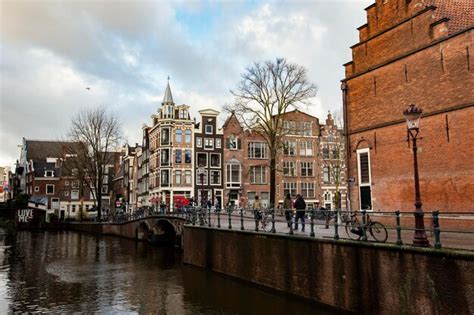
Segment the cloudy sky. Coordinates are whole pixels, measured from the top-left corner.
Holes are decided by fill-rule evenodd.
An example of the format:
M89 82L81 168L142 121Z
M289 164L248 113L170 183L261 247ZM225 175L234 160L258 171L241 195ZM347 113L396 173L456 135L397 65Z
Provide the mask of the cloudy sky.
M312 107L307 109L311 114L322 117L329 111L341 107L340 79L344 77L343 64L351 59L350 46L357 42L358 34L356 28L365 23L365 8L374 0L244 1L107 1L46 1L0 0L0 165L11 165L19 156L18 146L23 136L30 139L65 139L72 116L82 108L104 105L117 114L123 122L124 136L129 143L141 142L141 127L160 106L168 74L175 102L191 105L193 116L197 116L197 111L208 107L220 109L222 105L233 102L229 90L237 84L244 69L254 61L264 61L282 57L306 67L310 78L320 89Z

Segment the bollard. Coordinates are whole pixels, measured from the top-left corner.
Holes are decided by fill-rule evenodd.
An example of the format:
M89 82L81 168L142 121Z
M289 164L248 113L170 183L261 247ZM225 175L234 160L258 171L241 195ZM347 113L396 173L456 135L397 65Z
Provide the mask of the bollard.
M362 233L363 233L362 237L362 241L367 241L367 223L366 210L362 210Z
M289 235L294 235L293 226L293 215L290 209L290 228Z
M401 234L400 217L400 211L397 210L395 213L396 215L396 221L397 239L396 244L399 245L403 245L403 243L401 238Z
M241 225L240 229L243 230L244 230L243 215L243 208L241 208L240 211L240 217Z
M338 211L336 208L336 217L334 221L334 226L335 230L334 237L335 240L339 240L338 227Z
M217 211L217 220L218 222L217 227L220 228L221 228L220 217L220 211L221 210Z
M232 229L231 220L231 209L229 209L228 214L228 229Z
M272 226L271 233L276 233L275 224L275 219L274 214L275 216L275 211L274 209L270 211L272 211Z
M311 231L310 233L310 237L315 237L314 226L314 209L309 210L311 211L310 226Z
M258 213L257 211L259 210L254 210L255 224L255 231L257 232L259 231L258 226Z
M209 206L208 211L208 227L211 227L211 209Z
M435 249L441 249L442 247L440 239L439 217L439 212L437 209L435 212L434 210L432 214L433 216L433 225L435 236L435 246L434 244Z

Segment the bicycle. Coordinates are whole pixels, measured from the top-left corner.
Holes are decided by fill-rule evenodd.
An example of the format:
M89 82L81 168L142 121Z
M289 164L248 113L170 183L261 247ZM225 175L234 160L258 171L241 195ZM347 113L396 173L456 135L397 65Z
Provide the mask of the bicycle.
M383 224L375 221L372 221L369 215L367 213L367 220L366 227L370 234L375 240L375 241L385 243L388 237L388 233L387 230ZM347 234L350 239L355 240L359 240L363 235L363 228L357 217L357 213L353 213L351 216L351 220L347 221L345 228Z
M271 232L272 230L272 215L271 211L273 210L267 211L259 210L255 210L255 214L257 222L257 226L260 222L261 226L261 229L265 231L266 232Z

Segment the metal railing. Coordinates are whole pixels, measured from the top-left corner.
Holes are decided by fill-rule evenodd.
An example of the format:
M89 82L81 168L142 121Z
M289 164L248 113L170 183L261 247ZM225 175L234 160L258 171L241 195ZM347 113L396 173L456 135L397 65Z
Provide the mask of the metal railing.
M122 223L152 216L168 216L181 217L185 219L185 224L217 229L254 231L260 233L274 233L314 238L331 238L337 240L344 239L365 242L384 242L399 245L412 245L415 228L414 212L390 211L391 212L365 210L349 212L350 211L313 209L293 211L278 209L268 209L256 210L249 208L235 208L219 209L204 207L179 207L172 211L149 208L141 209L129 214L116 214L108 218L107 222ZM467 212L459 213L434 211L424 213L425 231L432 247L439 249L446 247L460 249L474 250L474 212Z

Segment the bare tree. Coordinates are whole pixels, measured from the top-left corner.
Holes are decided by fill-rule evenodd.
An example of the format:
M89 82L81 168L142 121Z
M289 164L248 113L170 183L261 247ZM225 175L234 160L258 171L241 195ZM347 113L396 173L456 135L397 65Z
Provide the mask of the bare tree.
M96 201L97 215L100 219L102 215L102 187L104 183L105 168L109 164L113 164L115 155L113 153L119 146L121 138L121 124L116 116L108 112L105 107L90 109L86 109L80 112L72 119L69 134L69 140L75 144L68 148L72 163L77 170L75 175L80 180L81 186L87 185L93 194ZM83 186L81 190L83 195Z
M276 59L276 62L269 61L262 63L255 62L252 66L248 67L242 75L241 80L236 89L231 91L235 98L235 104L223 108L228 112L233 112L247 129L251 129L258 133L267 143L269 155L270 181L270 205L275 206L275 194L277 165L276 160L279 151L282 147L282 136L291 131L284 126L283 119L284 114L299 107L302 103L309 105L310 99L316 95L317 87L308 81L306 68L289 62L284 59Z

